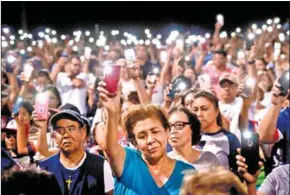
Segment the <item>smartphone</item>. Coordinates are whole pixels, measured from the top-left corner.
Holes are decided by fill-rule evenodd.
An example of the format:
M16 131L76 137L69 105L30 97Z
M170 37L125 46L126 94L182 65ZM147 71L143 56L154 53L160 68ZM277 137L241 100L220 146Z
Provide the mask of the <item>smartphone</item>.
M224 19L223 15L219 14L216 16L216 18L217 22L221 24L222 25L224 25Z
M245 98L247 98L252 95L252 91L254 86L255 86L256 82L256 80L252 78L248 77L245 82L244 85L243 92L242 90L241 96Z
M160 54L160 61L163 63L165 63L167 59L167 52L165 51L161 51Z
M17 115L19 111L19 110L21 107L23 103L23 98L20 96L18 96L13 106L13 112L12 110L13 115Z
M184 41L181 39L177 39L176 42L176 47L181 49L182 51L184 48Z
M34 69L32 65L30 64L24 64L24 69L23 67L25 77L25 81L27 81L28 82L31 77L32 73Z
M48 118L49 101L49 97L43 93L38 93L40 94L37 94L35 101L35 111L39 120L47 120Z
M241 155L246 159L246 163L248 166L248 172L251 174L255 174L256 172L259 168L259 163L260 159L259 154L259 137L258 133L256 133L249 131L245 131L242 133L241 140Z
M136 58L135 50L133 49L126 49L124 52L125 57L127 61L127 66L130 68L134 67L134 62Z
M281 43L277 42L275 42L274 45L274 60L277 60L279 55L280 55L281 51Z
M168 98L169 96L172 101L175 97L176 91L172 89L169 90Z
M200 86L200 89L203 90L208 90L211 86L211 80L209 75L208 74L204 74L199 76L198 77L198 82Z
M17 61L16 57L15 57L12 55L8 55L6 59L5 67L5 71L8 73L12 73L15 67L15 62Z
M118 88L118 84L120 80L121 66L119 65L107 65L104 70L104 81L106 84L107 85L106 88L108 90L109 94L113 95L117 92Z
M90 47L85 47L84 50L84 57L87 59L89 59L91 54L91 50L92 51Z
M207 43L205 42L201 44L202 50L205 51L207 50Z
M289 69L286 69L286 71L285 69L278 80L278 82L281 86L279 88L281 92L280 96L281 95L282 96L286 96L288 92L289 88Z

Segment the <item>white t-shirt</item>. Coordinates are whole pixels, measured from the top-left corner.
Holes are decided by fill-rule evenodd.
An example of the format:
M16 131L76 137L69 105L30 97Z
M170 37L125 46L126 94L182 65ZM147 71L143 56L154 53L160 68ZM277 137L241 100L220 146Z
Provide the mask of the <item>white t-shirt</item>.
M241 133L239 127L238 129L239 117L243 102L242 98L240 97L236 97L234 101L232 103L228 104L222 103L220 100L219 105L219 106L221 114L227 118L229 120L230 124L230 132L234 133L238 138L240 141L241 139Z
M73 85L72 81L67 75L67 73L63 73L61 72L57 74L56 85L57 86L61 96L62 104L63 105L67 103L73 104L74 105L79 109L81 114L85 116L87 111L86 108L86 100L87 94L86 92L87 88L88 78L87 74L83 73L81 73L75 77L82 80L85 82L85 87L81 88L74 88Z

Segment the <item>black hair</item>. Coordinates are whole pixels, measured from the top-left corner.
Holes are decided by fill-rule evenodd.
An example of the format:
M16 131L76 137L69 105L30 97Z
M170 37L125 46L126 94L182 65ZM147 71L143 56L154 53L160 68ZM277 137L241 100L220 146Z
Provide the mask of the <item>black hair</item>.
M205 91L201 91L197 93L196 93L194 97L194 99L196 99L200 97L203 97L210 101L218 111L219 113L217 117L217 120L216 121L218 126L222 127L222 118L221 114L219 110L218 98L213 94L211 92Z
M201 137L201 125L196 115L183 106L178 106L180 107L174 107L169 110L169 115L170 115L177 112L183 112L187 117L190 124L190 126L192 133L192 145L195 145L200 141Z
M214 54L224 55L222 56L227 57L227 52L226 51L222 49L217 49L219 50L214 51Z
M181 103L184 107L185 105L185 99L187 95L192 94L196 94L199 90L196 88L192 89L187 90L184 94L182 94L181 99Z
M54 194L55 195L60 195L62 194L60 189L56 178L53 174L48 172L44 170L39 170L30 168L30 169L19 170L14 168L13 168L6 171L2 172L1 183L2 183L2 187L1 192L4 194L19 195L17 194L33 195L37 194L48 195Z
M34 112L34 107L33 106L29 101L25 100L24 100L21 107L25 108L25 111L26 109L29 114L31 117L33 110Z
M61 97L59 91L56 86L52 85L50 85L46 86L43 90L43 92L48 91L52 92L56 97L59 101L58 105L57 106L58 108L61 104Z

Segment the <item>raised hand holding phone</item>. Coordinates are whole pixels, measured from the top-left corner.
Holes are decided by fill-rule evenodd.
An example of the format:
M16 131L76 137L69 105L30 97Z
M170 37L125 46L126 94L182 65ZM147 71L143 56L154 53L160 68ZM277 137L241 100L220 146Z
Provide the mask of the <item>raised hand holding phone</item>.
M49 101L49 97L47 96L43 93L38 93L40 94L37 94L35 102L35 112L37 116L38 120L47 120L48 118Z
M121 71L121 67L122 66L114 64L116 65L107 65L104 70L104 81L106 84L106 89L111 97L115 96L118 90L118 86L120 79Z

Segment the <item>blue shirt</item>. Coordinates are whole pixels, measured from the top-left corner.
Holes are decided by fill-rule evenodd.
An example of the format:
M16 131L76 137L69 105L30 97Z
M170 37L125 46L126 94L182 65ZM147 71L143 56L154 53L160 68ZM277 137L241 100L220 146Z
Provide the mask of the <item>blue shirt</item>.
M284 138L282 146L283 150L283 163L290 163L290 139L289 141L290 135L290 106L286 107L288 108L283 109L280 113L278 117L277 125L277 129L280 131ZM287 155L288 152L288 157Z
M126 158L124 164L122 176L119 178L115 178L115 189L114 194L117 195L178 195L184 177L183 170L190 170L194 169L194 167L186 163L177 160L175 167L171 175L166 183L162 187L158 187L150 173L146 164L142 158L140 151L135 150L130 148L124 147L126 154Z

